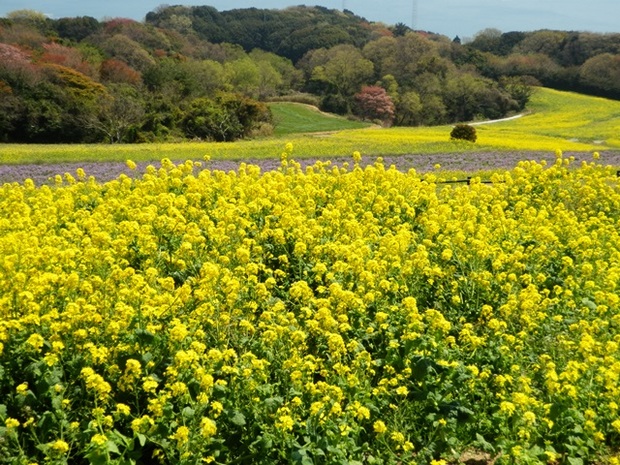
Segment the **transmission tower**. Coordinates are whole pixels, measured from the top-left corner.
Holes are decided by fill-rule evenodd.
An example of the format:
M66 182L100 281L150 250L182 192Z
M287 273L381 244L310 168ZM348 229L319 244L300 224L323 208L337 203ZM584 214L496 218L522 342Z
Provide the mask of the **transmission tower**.
M412 0L411 21L411 28L412 30L416 30L418 25L417 26L418 18L418 0Z

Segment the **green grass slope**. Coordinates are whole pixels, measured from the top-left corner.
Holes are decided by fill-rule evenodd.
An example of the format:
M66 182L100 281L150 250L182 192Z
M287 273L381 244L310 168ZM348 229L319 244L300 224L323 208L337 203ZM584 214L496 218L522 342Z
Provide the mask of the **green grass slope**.
M273 114L275 126L274 135L279 136L304 133L330 131L335 131L347 129L357 129L370 126L370 124L357 121L353 121L340 116L325 113L320 111L314 106L299 103L287 102L280 102L276 103L270 103L269 106Z

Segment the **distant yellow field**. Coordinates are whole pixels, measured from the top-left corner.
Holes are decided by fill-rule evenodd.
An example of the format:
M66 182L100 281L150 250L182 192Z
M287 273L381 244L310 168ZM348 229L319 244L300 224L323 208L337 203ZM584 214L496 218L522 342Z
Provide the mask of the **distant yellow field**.
M76 161L123 161L127 159L138 161L154 161L163 159L199 159L208 154L213 159L257 159L278 157L284 142L293 142L296 158L346 156L357 150L366 155L428 154L486 151L589 151L620 150L618 131L620 127L620 102L577 94L540 88L533 95L527 114L518 119L477 126L478 142L473 143L449 141L450 126L411 128L369 128L305 134L291 136L223 143L200 142L109 145L32 145L0 144L0 164L31 163L54 163Z

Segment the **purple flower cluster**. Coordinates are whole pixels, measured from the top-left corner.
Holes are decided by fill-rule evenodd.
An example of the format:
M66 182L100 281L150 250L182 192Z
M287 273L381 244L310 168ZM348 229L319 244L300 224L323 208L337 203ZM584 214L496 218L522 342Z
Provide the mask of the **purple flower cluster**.
M556 154L549 152L473 152L469 153L418 154L382 156L386 169L393 165L404 173L412 168L421 173L433 171L436 164L441 165L441 170L472 172L480 170L511 169L521 161L526 160L554 162ZM97 181L104 182L114 179L123 174L132 177L138 177L142 175L149 164L159 168L159 162L150 162L137 163L137 170L131 170L122 162L102 162L43 164L0 165L0 184L14 182L21 183L28 178L33 180L35 185L54 184L54 176L68 173L75 177L77 168L82 168L88 176L94 176ZM245 159L243 160L213 160L202 164L206 169L226 171L237 171L241 163L260 166L262 171L276 170L280 165L280 161L275 159ZM351 167L353 163L352 157L336 157L334 158L321 158L295 159L304 168L313 165L318 161L331 161L332 165L341 166L347 162ZM597 161L606 165L620 166L620 152L616 151L600 152L601 158ZM593 160L591 152L564 152L564 158L573 157L578 165L584 160L588 162ZM378 157L372 156L364 156L359 164L363 167L375 163Z

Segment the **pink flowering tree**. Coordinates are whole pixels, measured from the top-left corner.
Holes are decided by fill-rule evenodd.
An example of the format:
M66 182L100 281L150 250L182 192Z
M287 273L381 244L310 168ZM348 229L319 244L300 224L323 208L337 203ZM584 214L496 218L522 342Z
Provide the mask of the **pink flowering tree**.
M378 121L385 126L390 126L394 120L395 114L395 107L392 100L384 88L377 86L364 86L355 96L355 113L364 119L372 121Z

